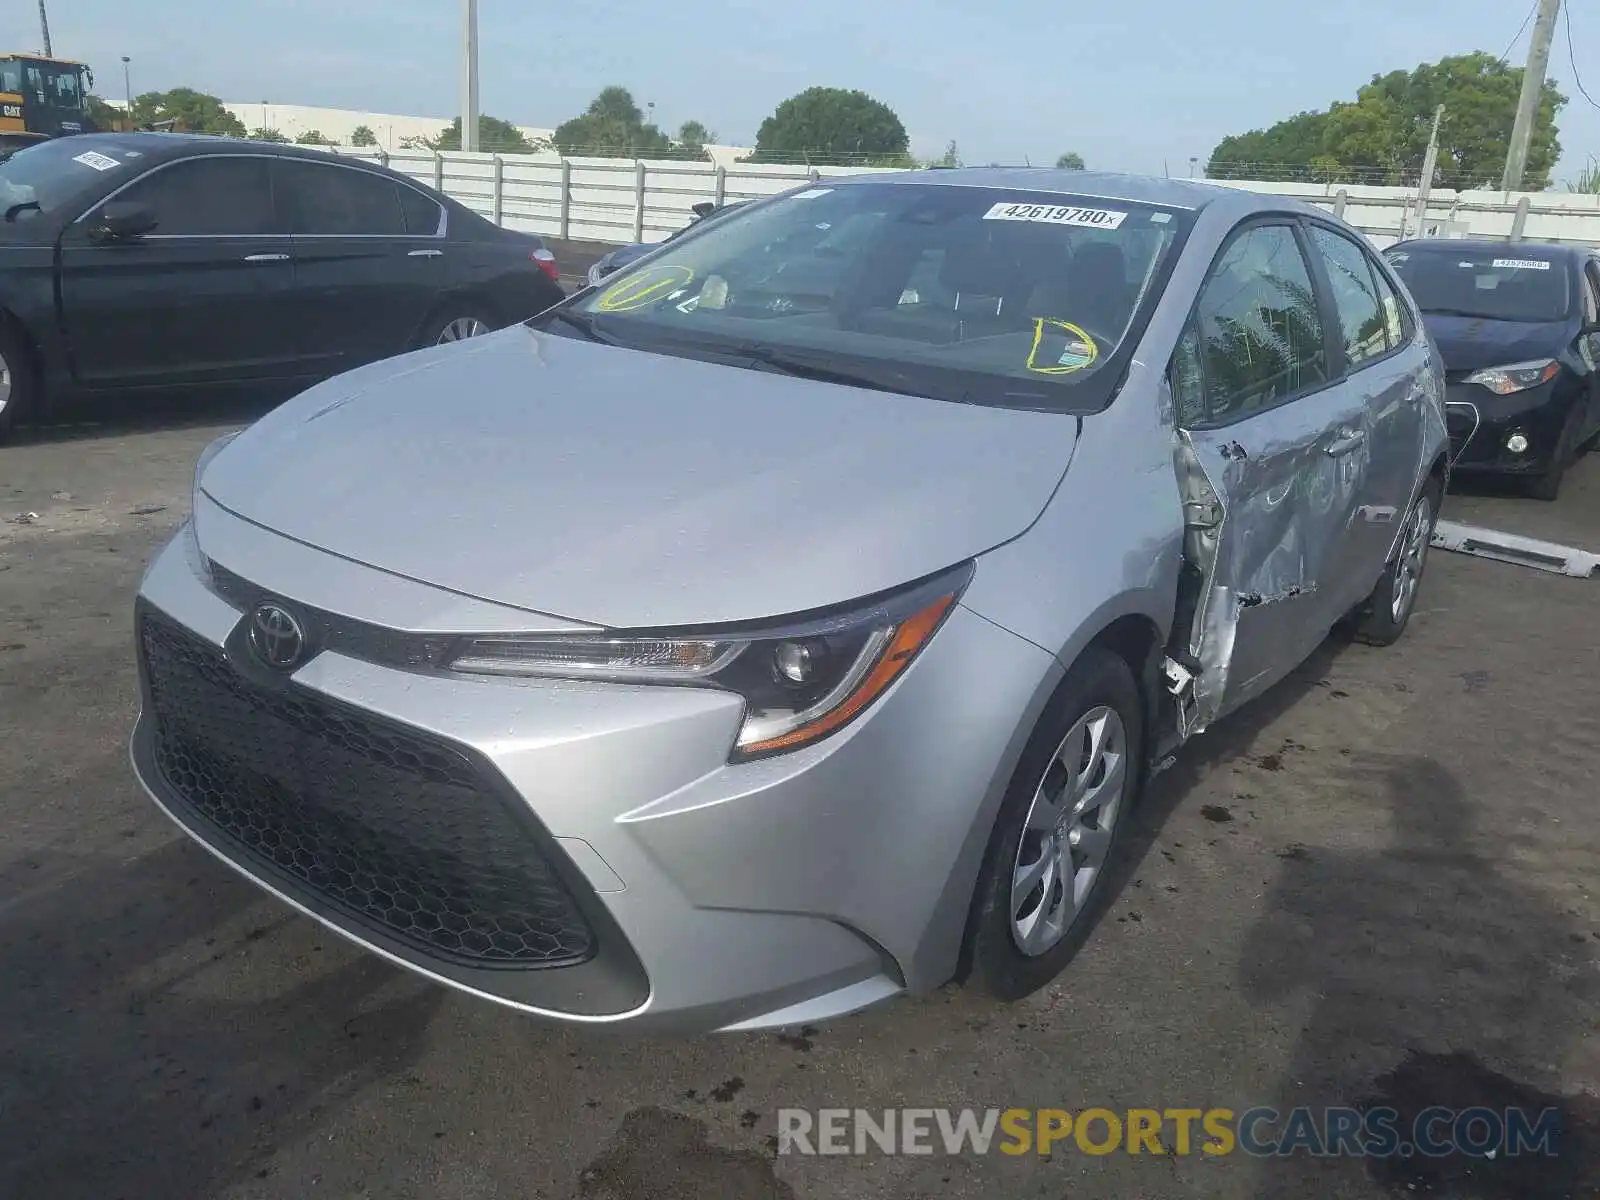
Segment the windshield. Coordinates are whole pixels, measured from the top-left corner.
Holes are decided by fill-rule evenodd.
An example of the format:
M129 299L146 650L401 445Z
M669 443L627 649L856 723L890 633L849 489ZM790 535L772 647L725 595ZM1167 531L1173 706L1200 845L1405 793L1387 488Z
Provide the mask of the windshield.
M22 71L20 62L15 59L0 60L0 92L15 94L20 94L22 87Z
M43 106L81 111L86 107L80 67L58 64L45 61L24 61L25 97Z
M26 203L31 208L13 213L13 220L32 218L69 205L80 195L107 178L105 173L126 165L129 156L122 147L91 136L79 135L46 141L17 150L0 161L0 213Z
M620 271L572 305L600 336L664 353L738 357L746 352L770 366L803 359L838 376L860 367L881 381L890 367L897 390L978 402L1081 410L1087 381L1099 379L1105 391L1091 406L1103 405L1120 371L1112 368L1190 216L1187 212L1112 200L939 184L851 183L838 186L819 184L703 223L645 263Z
M1410 248L1392 250L1385 255L1424 313L1519 322L1547 322L1563 320L1569 315L1570 296L1568 275L1564 263L1539 257L1536 251L1508 248L1472 249L1444 246L1422 250Z

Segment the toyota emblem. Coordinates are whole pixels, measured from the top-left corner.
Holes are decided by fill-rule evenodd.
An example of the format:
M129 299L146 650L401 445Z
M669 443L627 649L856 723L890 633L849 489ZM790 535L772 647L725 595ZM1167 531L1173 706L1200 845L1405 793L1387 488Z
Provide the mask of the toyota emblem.
M288 609L272 601L264 601L256 606L251 614L248 635L250 646L259 659L268 666L281 670L290 668L300 661L305 649L305 633L298 620Z

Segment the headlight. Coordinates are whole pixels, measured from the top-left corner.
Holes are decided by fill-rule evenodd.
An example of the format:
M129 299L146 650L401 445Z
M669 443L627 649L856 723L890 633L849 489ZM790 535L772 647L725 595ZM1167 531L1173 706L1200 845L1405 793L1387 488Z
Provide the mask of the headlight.
M1507 395L1532 388L1553 379L1560 371L1560 363L1551 359L1543 359L1484 369L1467 376L1466 383L1480 385L1499 395Z
M938 630L972 575L971 563L909 588L856 605L846 612L780 622L757 628L678 635L672 634L497 636L466 640L449 666L464 673L718 687L742 695L746 710L732 756L737 761L793 750L835 733L868 708L905 670Z

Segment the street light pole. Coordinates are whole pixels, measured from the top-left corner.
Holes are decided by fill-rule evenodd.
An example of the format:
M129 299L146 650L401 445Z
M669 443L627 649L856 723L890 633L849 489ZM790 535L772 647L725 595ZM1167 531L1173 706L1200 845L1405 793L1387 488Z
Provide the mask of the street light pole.
M477 0L463 0L464 31L461 118L461 150L471 152L479 149L479 109L477 23Z
M125 55L120 58L124 67L125 87L125 95L127 111L131 118L132 110L132 104L131 81L129 69L130 57Z
M45 0L39 0L38 4L44 56L52 57L52 50Z
M1540 0L1537 17L1534 25L1502 181L1502 190L1509 192L1521 189L1536 118L1541 105L1550 49L1561 0Z

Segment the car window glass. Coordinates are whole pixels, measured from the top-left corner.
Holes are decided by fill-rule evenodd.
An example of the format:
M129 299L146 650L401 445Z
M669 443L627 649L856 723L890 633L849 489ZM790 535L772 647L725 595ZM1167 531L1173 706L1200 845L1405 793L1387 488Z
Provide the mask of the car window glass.
M1567 319L1573 309L1568 272L1548 248L1531 244L1515 246L1465 246L1448 239L1408 243L1386 251L1385 256L1423 313L1462 318L1522 322L1553 322Z
M1592 326L1600 321L1600 288L1597 288L1597 264L1591 261L1585 265L1583 294L1585 309L1584 322L1586 326Z
M277 160L277 190L292 233L303 235L398 235L407 232L397 183L383 176L351 168L287 159Z
M147 206L156 218L155 235L221 236L266 234L274 231L268 160L260 157L205 157L175 163L143 177L114 198L118 202Z
M438 203L414 188L397 185L404 220L405 232L409 234L430 236L438 233L441 222L442 209Z
M1373 266L1372 273L1377 286L1384 319L1385 331L1388 344L1391 349L1400 347L1405 342L1407 335L1407 326L1402 303L1395 289L1381 270Z
M1312 244L1321 256L1328 275L1335 304L1341 325L1342 340L1349 365L1354 368L1366 360L1383 354L1388 347L1385 325L1370 264L1364 251L1353 241L1323 226L1314 226L1311 231Z
M1187 378L1189 393L1195 388L1194 371L1204 403L1188 402L1211 422L1234 420L1328 381L1326 345L1309 271L1292 229L1282 225L1260 225L1247 230L1229 244L1218 259L1196 303L1191 363L1183 364L1181 349L1173 371L1175 395Z

